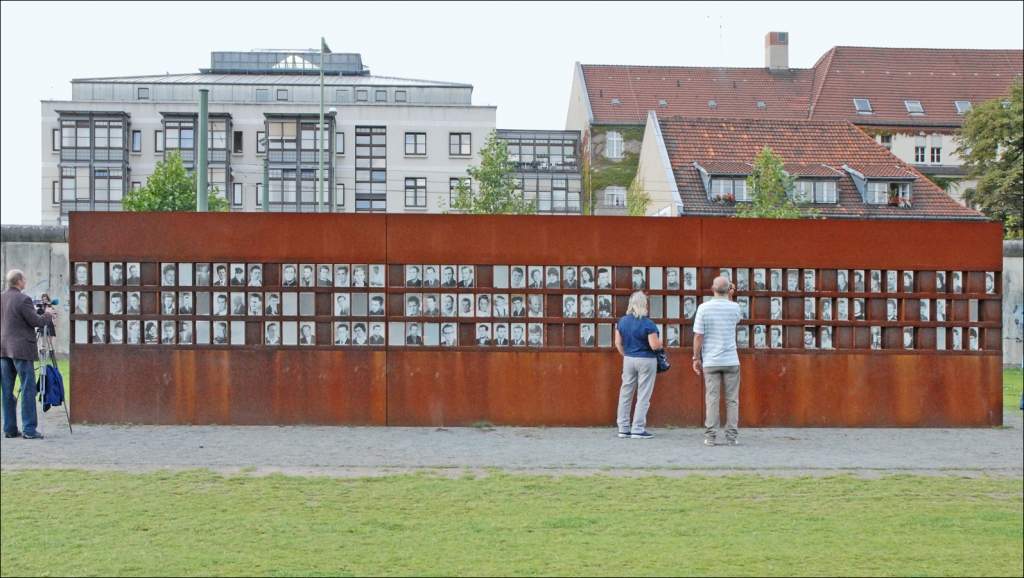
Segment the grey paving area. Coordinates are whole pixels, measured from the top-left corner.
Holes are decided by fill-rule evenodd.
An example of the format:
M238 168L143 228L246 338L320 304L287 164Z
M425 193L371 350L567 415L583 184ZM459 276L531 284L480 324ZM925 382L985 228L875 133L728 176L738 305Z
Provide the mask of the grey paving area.
M103 470L147 471L166 469L208 468L226 473L242 471L304 475L356 476L431 469L457 476L466 468L483 472L492 467L511 471L562 474L601 472L623 475L710 473L745 471L771 472L779 475L822 474L849 471L866 474L890 472L1024 476L1024 423L1019 412L1007 412L1001 428L965 429L741 429L741 447L701 446L702 432L696 429L655 429L653 440L618 439L613 428L521 428L247 427L221 426L79 426L69 435L63 416L48 412L44 440L2 439L0 465L7 470L34 467L70 467Z

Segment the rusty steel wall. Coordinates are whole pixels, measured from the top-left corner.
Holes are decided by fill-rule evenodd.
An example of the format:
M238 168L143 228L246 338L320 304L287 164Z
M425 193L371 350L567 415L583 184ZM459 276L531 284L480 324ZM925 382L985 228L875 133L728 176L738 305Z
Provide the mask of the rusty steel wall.
M93 312L72 314L71 381L74 385L73 421L169 424L353 424L415 426L468 425L482 420L501 425L589 426L614 424L622 360L613 347L581 345L580 323L597 322L596 332L615 319L581 319L562 312L568 296L609 295L613 317L624 315L634 266L653 278L674 267L696 268L696 290L649 289L664 309L656 324L680 327L681 346L667 348L674 369L658 376L648 421L652 425L701 425L704 411L701 381L690 369L693 321L667 315L669 298L704 297L721 268L809 270L816 284L812 291L740 292L750 303L749 327L782 327L782 348L741 349L740 424L747 427L982 426L1002 424L1000 294L985 292L986 272L994 272L995 287L1001 287L1001 229L998 224L902 221L756 220L717 218L659 219L434 215L200 214L72 213L69 249L72 263L140 263L142 313L136 316ZM93 342L79 331L100 320L120 330L126 319L186 322L190 329L205 318L189 314L160 315L161 290L210 291L196 286L161 288L161 263L245 263L262 265L265 296L281 290L283 264L381 264L387 272L386 286L363 291L381 293L387 311L382 317L338 316L332 307L338 288L314 286L307 316L233 317L242 344L131 345ZM407 309L407 295L540 296L544 314L522 322L543 324L543 347L476 346L479 321L496 332L509 318L452 318L459 345L406 345L405 331L426 332L437 320ZM498 287L499 272L511 266L611 267L612 289ZM406 265L467 265L475 272L474 288L406 288ZM890 293L838 291L836 271L913 271L912 286ZM865 321L805 320L800 314L809 295L820 308L844 298L864 298ZM340 321L349 326L378 321L387 325L389 345L335 346L332 341ZM267 323L311 324L316 345L265 345ZM963 272L963 293L938 290L935 272ZM79 292L99 302L128 288L90 283ZM812 342L828 326L836 349L803 349L806 327ZM781 297L786 318L771 321L768 295ZM936 299L949 304L948 319L935 322ZM881 327L879 350L871 349L870 327ZM895 300L898 320L886 321L889 299ZM964 350L951 351L954 330L963 341ZM968 350L968 336L976 336L979 350ZM940 332L949 344L946 350L936 349ZM932 313L922 321L921 300ZM915 348L902 348L907 337Z

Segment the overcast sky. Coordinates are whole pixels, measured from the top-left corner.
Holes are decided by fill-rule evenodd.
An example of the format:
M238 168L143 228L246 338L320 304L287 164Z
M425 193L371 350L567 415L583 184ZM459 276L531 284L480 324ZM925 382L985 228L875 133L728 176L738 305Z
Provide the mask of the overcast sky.
M496 105L499 128L564 129L574 62L620 64L753 67L764 66L764 35L771 30L790 32L790 67L807 68L834 45L996 49L1020 49L1024 44L1024 2L835 3L690 3L650 4L635 2L468 4L283 3L22 3L2 2L2 122L0 126L0 187L3 224L38 224L40 220L40 99L70 99L72 78L194 72L210 65L211 51L316 47L322 35L334 52L359 52L373 74L473 84L473 103Z

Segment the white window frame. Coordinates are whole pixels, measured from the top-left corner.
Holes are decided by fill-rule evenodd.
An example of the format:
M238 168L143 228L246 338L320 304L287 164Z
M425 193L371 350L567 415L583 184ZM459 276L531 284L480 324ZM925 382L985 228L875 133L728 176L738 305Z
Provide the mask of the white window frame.
M915 146L915 153L914 151L915 159L915 163L926 163L926 146Z
M241 207L244 203L244 183L233 183L232 186L233 190L231 202L232 206Z
M606 206L619 207L626 207L626 197L627 191L626 187L616 185L612 185L605 188L605 202Z
M814 198L814 181L808 180L797 180L795 183L790 195L791 200L798 203L813 202Z
M255 188L256 190L256 199L255 206L262 209L263 204L262 199L263 187L263 183L257 183Z
M866 184L866 198L865 202L868 204L884 205L888 203L888 199L889 183L882 181L868 181Z
M606 141L605 154L607 158L617 159L622 158L624 149L622 135L616 131L608 131L606 134Z
M942 160L942 147L938 147L932 146L930 150L929 162L933 164L941 164Z
M880 144L886 148L891 150L893 143L893 135L880 135Z
M837 181L833 180L820 180L815 182L814 187L814 197L813 201L816 203L829 204L833 204L837 202Z

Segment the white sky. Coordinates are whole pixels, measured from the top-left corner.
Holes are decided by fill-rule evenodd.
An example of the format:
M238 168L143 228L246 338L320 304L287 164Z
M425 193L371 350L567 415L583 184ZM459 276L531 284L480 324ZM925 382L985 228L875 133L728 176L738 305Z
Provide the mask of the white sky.
M3 224L38 224L40 220L40 99L71 99L71 78L195 72L210 65L210 51L316 47L323 35L334 52L359 52L373 74L472 83L474 104L496 104L498 128L564 129L574 62L614 64L763 67L765 33L772 31L790 32L790 67L807 68L834 45L996 49L1020 49L1024 44L1024 2L747 3L572 3L454 4L300 3L50 3L4 2L0 5L2 94L0 98L0 188Z

